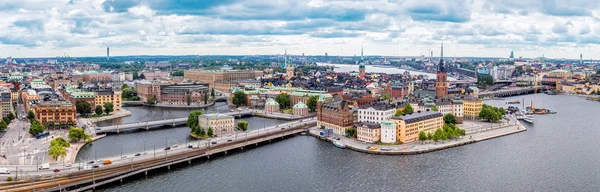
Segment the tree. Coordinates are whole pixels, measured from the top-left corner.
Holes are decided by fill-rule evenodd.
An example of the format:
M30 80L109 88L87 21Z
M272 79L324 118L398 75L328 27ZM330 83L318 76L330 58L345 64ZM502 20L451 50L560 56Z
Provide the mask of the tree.
M453 114L449 113L449 114L444 115L443 119L446 124L456 124L456 118Z
M432 112L433 111L439 112L439 111L438 107L434 104L431 108Z
M205 114L202 111L198 110L195 110L191 111L185 124L193 130L197 128L199 128L198 123L198 116Z
M204 93L204 104L208 104L208 93Z
M410 114L414 113L414 109L413 108L410 104L411 103L407 103L407 104L404 108L404 114Z
M43 133L44 131L44 126L38 121L34 120L34 122L33 120L30 126L29 133L35 136L36 135L40 133Z
M177 69L174 73L173 71L171 75L174 76L184 76L184 70L182 69Z
M427 138L427 140L432 140L433 138L433 134L432 136L431 132L428 132L426 136Z
M357 136L357 132L356 128L347 128L345 132L347 137L356 138Z
M76 109L77 113L81 114L83 116L87 116L92 113L92 107L91 103L88 102L83 100L80 100L76 102ZM98 113L96 114L100 114L102 113Z
M279 104L279 107L282 109L288 108L290 105L291 100L289 95L286 93L279 93L275 98L275 102L276 100Z
M146 100L146 103L151 104L155 104L156 102L156 97L154 96L150 97L149 96Z
M98 105L97 105L95 109L95 114L99 115L103 113L103 110L102 106Z
M7 117L2 117L2 121L4 121L8 126L10 124L11 120Z
M311 95L307 101L307 104L306 104L310 111L313 112L317 109L316 108L319 96L315 95L312 96Z
M123 84L121 88L123 90L128 88L130 87L126 84Z
M492 122L495 122L501 119L506 112L505 111L503 108L498 108L484 104L480 113L479 116L480 119L485 120Z
M109 113L114 111L114 106L112 102L107 102L105 103L104 104L104 110L106 114L110 114Z
M188 94L187 93L186 98L187 105L190 105L191 103L191 96L192 95Z
M243 120L239 120L241 121L238 121L237 125L237 129L241 131L247 131L248 129L248 122Z
M247 104L247 98L246 94L242 91L239 91L239 90L235 92L233 97L232 99L232 103L237 107L242 106Z
M0 121L0 130L5 130L8 126L8 124L6 122L2 121Z
M33 121L35 119L35 115L33 111L31 110L29 110L28 113L27 118L31 121Z
M213 97L214 99L215 95L215 90L213 87L211 90L211 97Z
M403 108L397 108L395 114L395 116L401 116L403 113Z
M145 79L145 76L142 72L139 76L139 79Z
M387 100L391 101L392 99L388 94L384 94L381 96L381 100Z
M133 71L132 74L132 78L135 80L139 79L139 75L137 71Z
M11 121L15 119L16 117L13 112L8 112L10 113L6 116L10 119L8 120L12 120Z
M213 131L212 127L209 127L207 133L208 136L211 137L213 136Z
M69 147L70 145L64 138L60 137L57 138L51 141L51 145L57 145L63 147Z
M73 142L77 142L81 140L84 140L89 142L91 140L91 136L87 133L85 132L83 128L71 127L68 131L68 136L69 140Z
M50 145L48 153L50 156L56 160L58 157L62 157L66 156L66 152L65 148L57 145Z
M194 134L197 136L202 136L206 135L205 130L204 132L204 128L199 127L194 130Z
M421 141L423 144L423 141L427 140L427 134L426 136L425 132L421 131L420 130L418 138L420 142Z

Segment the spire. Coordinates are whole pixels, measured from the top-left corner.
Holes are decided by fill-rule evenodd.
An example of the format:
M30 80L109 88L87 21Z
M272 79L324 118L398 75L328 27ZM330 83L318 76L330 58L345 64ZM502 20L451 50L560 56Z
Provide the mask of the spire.
M443 41L441 44L441 54L438 68L438 72L445 72L444 66L443 53Z
M441 60L443 60L443 42L442 40L441 47Z
M284 66L287 67L287 49L285 49L284 60Z
M361 59L362 61L364 57L362 56L364 56L363 52L363 48L361 45Z

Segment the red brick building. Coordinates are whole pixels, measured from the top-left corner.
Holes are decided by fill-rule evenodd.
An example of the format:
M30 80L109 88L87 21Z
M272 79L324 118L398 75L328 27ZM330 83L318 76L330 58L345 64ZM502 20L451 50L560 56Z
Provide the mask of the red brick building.
M401 84L398 84L388 83L386 87L384 89L384 94L386 94L392 98L397 99L404 98L408 93L408 87L405 86Z
M350 109L348 101L336 101L325 103L323 98L320 98L317 104L316 110L317 112L317 121L318 125L326 128L327 129L333 129L334 133L342 135L345 134L346 129L353 127L354 123L354 118L353 111Z

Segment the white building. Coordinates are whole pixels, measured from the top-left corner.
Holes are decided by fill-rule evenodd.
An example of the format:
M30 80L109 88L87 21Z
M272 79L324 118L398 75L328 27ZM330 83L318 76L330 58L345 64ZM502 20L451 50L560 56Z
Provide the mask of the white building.
M378 123L378 124L389 119L395 115L395 107L387 103L375 103L371 104L366 104L362 106L358 109L358 122L365 122Z
M396 124L392 121L387 120L380 123L381 131L381 139L380 139L382 143L396 143L397 139L397 135Z

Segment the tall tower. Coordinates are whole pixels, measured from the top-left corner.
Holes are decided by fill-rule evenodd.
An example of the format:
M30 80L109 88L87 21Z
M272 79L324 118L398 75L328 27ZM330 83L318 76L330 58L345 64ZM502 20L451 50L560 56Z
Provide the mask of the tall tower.
M110 56L109 51L109 47L107 47L107 54L106 52L107 56L106 55L107 58L107 62L109 60Z
M361 58L359 62L359 76L362 78L364 78L366 70L365 72L364 54L362 46L361 48Z
M294 65L290 63L289 65L287 62L287 51L286 49L284 58L284 62L286 69L286 79L288 79L288 80L292 78L293 76L294 78Z
M582 54L580 54L580 65L583 65Z
M442 98L448 95L448 89L447 74L446 70L444 66L443 53L443 43L442 41L441 48L441 55L436 75L436 97L438 98Z

